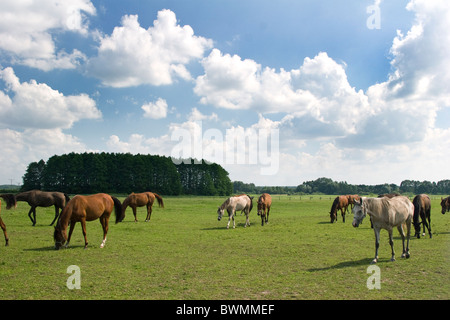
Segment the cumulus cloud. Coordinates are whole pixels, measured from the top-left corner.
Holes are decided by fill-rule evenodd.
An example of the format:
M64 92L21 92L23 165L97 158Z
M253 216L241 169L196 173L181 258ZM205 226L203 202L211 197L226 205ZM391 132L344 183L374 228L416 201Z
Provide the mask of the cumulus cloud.
M101 118L101 112L96 107L96 103L88 95L84 94L73 96L67 96L43 83L38 83L34 80L21 83L11 67L0 69L0 79L4 81L5 85L5 91L0 91L0 123L17 128L56 129L66 129L72 127L73 123L82 119L96 119Z
M7 53L14 62L47 71L55 68L72 69L78 66L86 57L83 53L76 49L69 53L57 49L51 33L56 30L64 32L75 32L86 35L88 31L87 15L96 15L96 9L89 0L77 0L71 1L55 0L44 0L36 2L26 1L2 0L0 4L0 49Z
M345 66L337 63L325 53L321 52L314 58L306 58L300 68L289 71L282 69L278 72L271 68L263 68L253 60L249 59L242 60L238 55L223 54L215 48L209 56L203 59L202 64L206 73L196 79L195 93L201 97L200 102L222 108L231 109L254 109L264 113L288 113L293 118L304 118L318 127L329 126L337 127L339 134L355 132L356 129L351 119L358 114L367 110L368 106L367 98L362 91L356 91L349 83L345 71Z
M165 118L167 117L168 107L166 100L159 98L156 102L152 102L144 104L144 105L140 108L144 110L144 117L154 119L160 119Z
M88 63L88 72L101 80L104 85L114 87L127 87L148 84L157 86L173 84L174 79L179 78L189 80L191 76L185 65L193 60L202 58L205 50L212 46L212 41L203 37L195 36L192 28L188 25L182 26L178 25L175 13L166 9L158 12L157 18L152 26L146 29L141 26L136 15L123 15L120 27L115 27L111 35L100 36L100 43L97 57L92 58Z

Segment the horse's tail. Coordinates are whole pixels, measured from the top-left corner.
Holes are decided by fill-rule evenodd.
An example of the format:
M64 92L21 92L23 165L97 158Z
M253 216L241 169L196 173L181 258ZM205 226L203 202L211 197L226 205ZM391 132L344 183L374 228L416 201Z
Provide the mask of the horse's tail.
M161 196L155 193L153 193L155 196L158 202L158 205L163 208L164 208L164 205L163 200Z
M124 219L124 215L122 209L122 205L120 201L115 197L111 196L112 199L114 203L115 211L116 220L116 224L120 222Z
M14 195L15 194L11 194L7 193L9 194L0 194L0 197L4 199L6 202L6 209L9 209L14 206L15 209L17 206L17 201Z

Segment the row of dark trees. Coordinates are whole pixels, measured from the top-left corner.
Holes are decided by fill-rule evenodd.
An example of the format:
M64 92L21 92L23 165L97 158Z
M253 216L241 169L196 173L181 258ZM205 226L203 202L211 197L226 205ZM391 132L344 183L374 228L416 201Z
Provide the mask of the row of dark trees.
M324 194L328 195L349 194L360 194L364 195L371 194L384 194L389 193L412 194L419 194L423 193L430 194L450 194L450 180L442 180L438 182L404 180L400 185L392 184L366 185L353 185L346 182L338 182L328 178L319 178L315 180L304 182L296 187L284 187L280 186L274 187L267 186L263 187L250 183L246 183L239 181L233 182L233 189L234 193L248 193L257 194L265 192L275 194Z
M22 191L35 189L46 190L55 190L72 194L88 194L101 192L112 193L125 193L149 191L157 192L166 195L179 195L183 194L202 195L228 195L232 193L232 184L227 171L217 164L208 164L203 161L183 160L180 164L176 164L168 157L153 155L137 155L118 153L72 153L63 155L55 155L46 162L42 161L30 163L23 178Z
M319 193L328 194L384 194L389 193L412 194L419 194L423 193L430 194L450 194L450 180L442 180L438 182L406 180L402 181L400 185L392 184L366 185L353 185L346 182L337 182L327 178L320 178L313 181L307 181L298 186L295 190L296 193L307 194Z

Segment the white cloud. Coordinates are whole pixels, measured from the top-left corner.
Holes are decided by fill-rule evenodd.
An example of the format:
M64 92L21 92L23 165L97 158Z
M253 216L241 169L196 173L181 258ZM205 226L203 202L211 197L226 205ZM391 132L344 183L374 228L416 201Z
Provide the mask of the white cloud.
M312 59L307 57L299 69L288 71L281 69L278 73L275 69L263 68L254 61L249 59L243 60L237 55L222 54L219 50L214 49L209 56L203 59L202 63L206 73L196 79L195 93L201 97L201 103L223 108L240 110L245 109L254 109L264 113L288 113L296 118L307 118L323 126L337 127L340 134L355 132L356 129L351 119L358 114L366 111L368 107L367 98L362 91L357 91L349 85L344 66L337 63L326 54L322 52Z
M144 117L154 119L160 119L165 118L167 117L168 107L166 100L159 98L156 102L152 102L144 104L144 105L140 108L144 110Z
M63 50L58 50L51 34L56 30L65 32L69 31L84 34L88 33L87 15L96 15L96 9L89 0L77 0L71 1L55 0L42 0L37 2L29 1L1 0L0 5L0 49L7 53L14 62L47 71L56 68L73 69L82 61L86 59L85 55L78 50L68 53Z
M21 178L26 171L28 165L32 162L36 162L42 159L45 161L50 157L56 154L63 154L73 152L85 152L89 149L78 139L71 135L63 133L62 130L58 129L27 129L22 131L18 131L9 129L0 129L0 139L2 142L2 151L0 154L0 162L3 164L0 167L0 175L4 181L8 179L14 179L13 184L22 184Z
M172 84L175 78L187 80L192 78L186 66L191 60L202 58L204 51L212 46L212 41L203 37L195 36L192 28L188 25L182 26L178 25L175 13L169 10L161 10L158 14L153 26L146 29L140 26L137 15L123 15L120 27L115 27L111 35L100 36L100 44L98 50L98 56L91 59L88 63L89 73L102 80L102 84L113 87L127 87L148 84L157 86Z
M69 128L76 122L82 119L96 119L101 118L101 112L96 107L95 101L85 94L81 94L76 96L67 96L43 83L38 83L34 80L21 83L11 67L0 69L0 79L4 81L6 89L5 91L0 91L0 122L10 127L21 128L52 129Z

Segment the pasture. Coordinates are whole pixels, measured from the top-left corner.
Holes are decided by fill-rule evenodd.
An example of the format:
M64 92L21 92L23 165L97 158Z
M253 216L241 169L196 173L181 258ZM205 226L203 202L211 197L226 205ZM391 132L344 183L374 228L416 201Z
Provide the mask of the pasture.
M163 195L165 208L159 208L155 202L150 223L145 221L145 207L138 208L136 224L130 207L126 212L125 220L117 225L111 217L106 247L101 250L102 230L99 220L87 223L88 248L84 250L84 241L79 223L75 228L69 249L54 250L53 227L49 226L54 217L54 208L37 208L37 224L33 227L27 215L30 206L20 201L16 209L6 210L3 200L1 215L7 227L10 240L9 246L5 248L2 235L0 250L0 299L175 299L225 300L232 299L277 299L286 300L309 299L414 299L450 299L450 214L441 215L438 197L432 199L431 220L433 237L410 238L411 259L401 259L401 240L397 230L393 231L397 261L391 263L387 232L382 229L379 254L381 289L369 290L366 285L369 275L367 270L374 255L374 234L367 217L358 229L351 226L353 215L348 214L345 225L339 213L338 223L330 224L329 211L334 197L273 196L273 204L268 223L262 227L260 218L256 214L256 200L250 215L251 226L244 229L245 215L237 214L236 229L226 230L227 214L219 223L216 211L226 197L167 197ZM81 273L81 289L68 290L66 283L69 276L66 269L71 265L78 265Z

